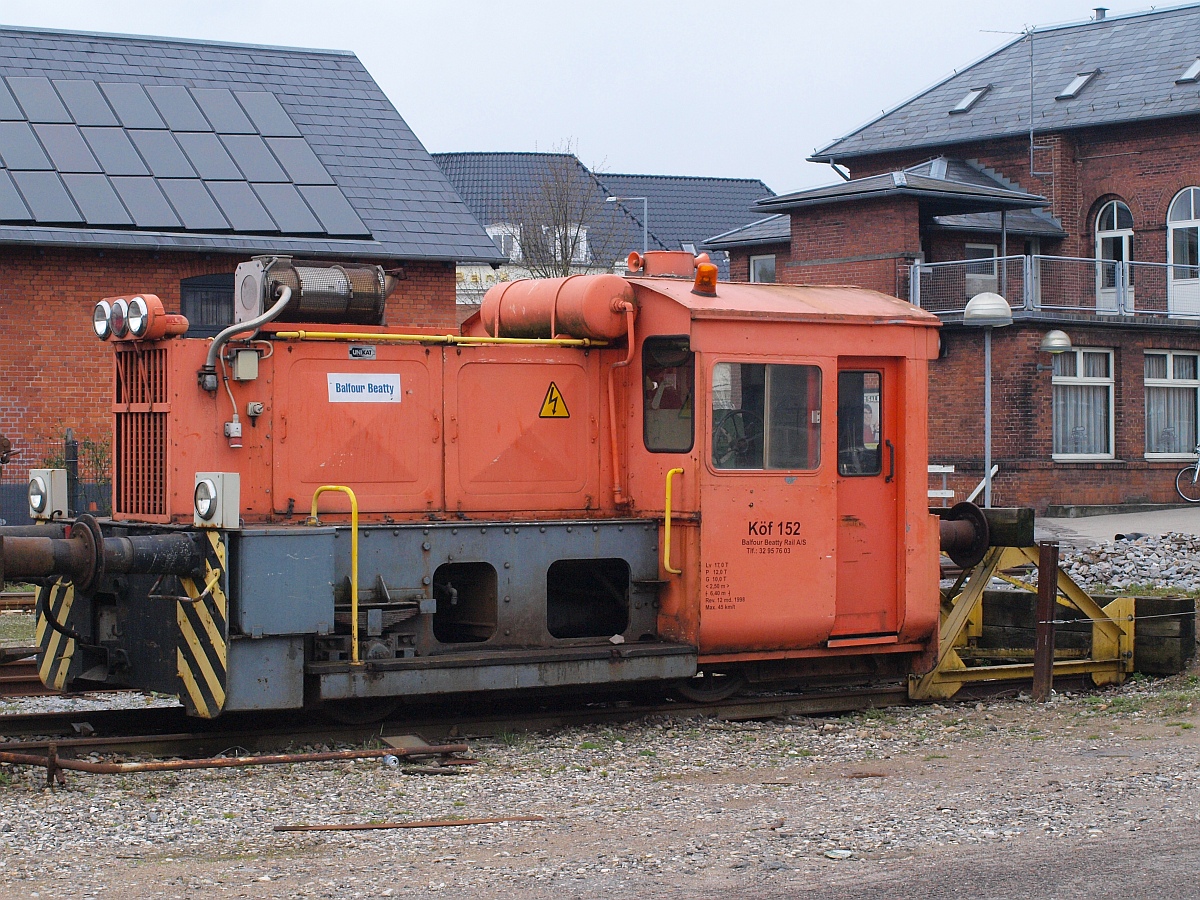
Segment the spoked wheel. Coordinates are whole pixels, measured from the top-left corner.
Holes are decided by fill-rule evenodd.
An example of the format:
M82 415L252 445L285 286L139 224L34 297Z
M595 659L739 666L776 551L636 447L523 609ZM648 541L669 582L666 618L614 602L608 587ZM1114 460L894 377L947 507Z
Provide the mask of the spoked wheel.
M1200 481L1197 477L1197 464L1186 467L1179 471L1176 478L1176 487L1181 498L1190 503L1200 503Z
M762 419L755 414L745 410L735 410L727 413L713 428L713 452L714 464L719 468L752 468L761 466L762 461L764 428Z
M677 692L686 699L698 703L712 703L728 699L740 691L746 684L745 676L708 670L701 670L690 679L681 680L676 686Z
M373 724L382 721L395 712L400 705L400 698L359 698L346 700L328 701L323 705L322 712L329 720L342 725L353 726Z

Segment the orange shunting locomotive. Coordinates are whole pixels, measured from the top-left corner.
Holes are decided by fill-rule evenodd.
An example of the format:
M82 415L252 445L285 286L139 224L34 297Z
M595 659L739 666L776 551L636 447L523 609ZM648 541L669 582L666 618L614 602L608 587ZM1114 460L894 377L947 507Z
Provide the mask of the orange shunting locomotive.
M367 702L382 708L401 698L640 682L672 684L694 697L716 697L754 681L921 671L933 664L938 624L938 524L927 508L927 364L937 353L937 318L893 297L849 287L717 283L715 266L686 253L632 254L628 275L587 275L497 284L459 334L399 333L381 325L391 280L378 268L259 258L237 268L234 323L214 339L186 338L186 323L148 294L106 299L95 308L95 328L113 352L114 508L110 518L59 518L50 476L30 490L36 525L0 530L6 572L45 580L38 608L41 677L54 687L106 683L177 694L194 714Z

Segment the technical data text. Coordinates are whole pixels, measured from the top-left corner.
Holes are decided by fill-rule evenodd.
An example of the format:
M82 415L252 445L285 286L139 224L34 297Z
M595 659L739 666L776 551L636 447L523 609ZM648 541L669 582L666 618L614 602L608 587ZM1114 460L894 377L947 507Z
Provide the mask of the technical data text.
M746 600L745 596L735 596L730 585L730 564L726 562L706 562L704 568L704 609L709 611L734 610Z
M740 543L748 555L763 556L791 554L795 548L805 546L807 542L801 535L801 522L794 520L748 520L745 534Z

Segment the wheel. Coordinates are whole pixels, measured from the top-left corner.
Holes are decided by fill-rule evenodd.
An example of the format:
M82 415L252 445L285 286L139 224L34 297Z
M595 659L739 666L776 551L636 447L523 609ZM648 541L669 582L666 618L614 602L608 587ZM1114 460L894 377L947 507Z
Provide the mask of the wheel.
M1181 498L1190 503L1200 503L1200 482L1197 478L1197 473L1200 462L1179 470L1176 479L1176 488Z
M680 681L676 686L677 692L686 699L698 703L712 703L721 701L733 696L745 686L746 680L743 675L717 672L709 670L700 670L694 677Z
M762 464L764 427L762 419L754 413L743 410L729 411L713 428L713 460L717 468L759 468Z

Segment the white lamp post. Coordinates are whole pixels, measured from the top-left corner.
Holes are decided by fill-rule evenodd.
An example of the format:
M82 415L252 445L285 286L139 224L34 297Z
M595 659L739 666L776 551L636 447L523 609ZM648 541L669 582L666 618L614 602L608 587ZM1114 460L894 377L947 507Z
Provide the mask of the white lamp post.
M643 257L648 249L648 198L644 196L610 196L606 198L606 202L631 201L641 201L643 205Z
M985 362L985 481L984 506L990 508L992 504L991 417L991 401L992 397L991 376L991 332L994 327L1004 327L1012 324L1012 313L1008 302L998 294L988 292L979 294L971 298L966 305L963 315L963 324L984 328Z

